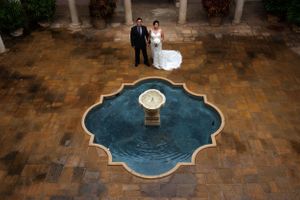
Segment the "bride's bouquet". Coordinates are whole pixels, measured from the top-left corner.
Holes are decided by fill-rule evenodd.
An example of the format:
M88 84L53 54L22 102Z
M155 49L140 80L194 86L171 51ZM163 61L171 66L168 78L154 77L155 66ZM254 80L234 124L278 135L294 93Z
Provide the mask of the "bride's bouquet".
M158 46L161 42L162 41L158 38L155 38L153 41L155 47L159 47Z

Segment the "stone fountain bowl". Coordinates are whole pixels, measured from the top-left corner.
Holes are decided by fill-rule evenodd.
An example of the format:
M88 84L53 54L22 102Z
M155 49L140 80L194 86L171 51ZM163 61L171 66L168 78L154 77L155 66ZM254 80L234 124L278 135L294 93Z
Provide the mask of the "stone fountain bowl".
M152 111L156 110L160 108L165 104L166 100L165 96L158 90L156 89L150 89L142 93L139 97L139 102L142 107L150 111Z

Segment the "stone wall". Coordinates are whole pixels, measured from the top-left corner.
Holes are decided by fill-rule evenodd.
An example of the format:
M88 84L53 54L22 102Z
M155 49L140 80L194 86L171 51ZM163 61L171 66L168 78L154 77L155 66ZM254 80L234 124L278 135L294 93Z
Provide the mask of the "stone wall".
M187 17L187 21L190 23L207 23L207 16L202 6L202 0L188 0ZM255 22L257 18L261 19L263 10L261 0L245 0L244 15L243 13L242 21L249 19L250 20ZM69 18L68 0L57 0L57 9L56 16L59 18ZM89 11L88 6L90 0L76 0L78 12L80 18L89 18ZM114 22L124 23L124 11L123 0L117 0L117 7ZM235 2L238 0L232 0L232 2L229 15L224 19L225 23L230 23L233 19L235 7ZM157 3L150 0L145 2L145 4L153 4ZM178 4L179 0L173 0L175 5ZM137 5L133 0L132 4L133 8ZM173 6L176 11L178 14L178 7ZM169 0L163 0L160 2L166 1L167 4ZM172 19L173 22L178 21ZM147 9L146 12L150 12ZM141 5L141 3L138 4ZM159 9L159 4L158 7Z
M57 10L56 15L59 17L69 17L69 11L68 4L68 0L56 0ZM89 16L89 11L88 7L90 0L76 0L77 10L78 8L78 13L80 17L85 17ZM123 5L123 0L117 0L117 8L116 10L117 12L122 11L124 10Z

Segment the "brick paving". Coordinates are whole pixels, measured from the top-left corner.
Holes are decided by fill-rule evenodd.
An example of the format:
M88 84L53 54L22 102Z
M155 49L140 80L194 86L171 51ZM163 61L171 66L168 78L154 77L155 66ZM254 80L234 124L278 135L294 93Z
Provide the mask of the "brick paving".
M34 32L25 38L4 40L10 51L0 56L0 126L1 130L0 139L2 148L0 148L0 199L24 199L78 200L85 199L124 200L141 199L146 200L159 199L163 200L240 199L300 199L300 135L300 113L300 57L287 46L285 35L224 34L218 35L209 33L196 35L192 41L169 41L163 46L167 49L179 49L183 56L182 68L170 72L158 70L141 65L136 68L132 66L129 44L124 38L118 41L114 31L86 31L70 33L64 30L46 30ZM107 166L107 154L101 150L88 146L88 138L81 126L81 118L86 109L98 100L101 94L110 93L118 89L122 83L135 81L145 76L160 76L168 78L175 82L185 82L190 90L199 93L207 94L208 100L218 106L225 116L226 123L223 131L217 138L217 147L203 150L197 156L196 165L181 167L173 174L162 179L148 180L135 177L120 166ZM291 35L291 39L296 40L297 36Z

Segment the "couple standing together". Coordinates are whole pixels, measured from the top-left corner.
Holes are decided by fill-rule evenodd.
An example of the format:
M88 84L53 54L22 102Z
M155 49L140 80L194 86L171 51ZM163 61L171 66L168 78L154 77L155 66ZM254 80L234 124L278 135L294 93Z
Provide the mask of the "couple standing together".
M153 27L148 33L147 27L142 25L142 18L137 18L135 26L131 28L130 37L131 42L131 46L135 49L135 66L137 67L140 62L140 51L142 51L143 56L145 65L150 66L147 53L147 45L151 44L150 45L152 54L153 62L153 66L158 69L169 70L179 68L182 61L182 57L180 52L172 50L162 50L162 42L164 39L164 35L162 31L159 26L159 21L155 20L153 23Z

